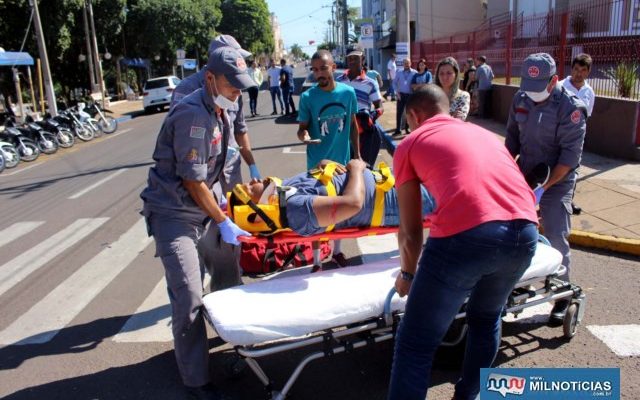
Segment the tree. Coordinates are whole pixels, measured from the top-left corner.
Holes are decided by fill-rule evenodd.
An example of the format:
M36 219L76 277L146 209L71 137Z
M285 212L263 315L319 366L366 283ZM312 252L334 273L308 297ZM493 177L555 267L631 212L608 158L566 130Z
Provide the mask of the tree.
M293 44L290 48L290 54L296 59L305 59L306 54L303 51L300 45L296 44Z
M146 58L153 58L158 55L162 62L159 68L161 72L169 72L176 59L175 53L177 49L184 49L189 58L198 58L200 62L206 61L208 45L210 41L216 34L215 26L219 24L221 16L218 0L129 0L126 29L126 53L127 57Z
M274 40L272 28L270 22L270 16L267 4L265 0L224 0L221 7L223 17L218 29L222 33L234 36L241 46L256 55L262 53L271 54L274 49Z

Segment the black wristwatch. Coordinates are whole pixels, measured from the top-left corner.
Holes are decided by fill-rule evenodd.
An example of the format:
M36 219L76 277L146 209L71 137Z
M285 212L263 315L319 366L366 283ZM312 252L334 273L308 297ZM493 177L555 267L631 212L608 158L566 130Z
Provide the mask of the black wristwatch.
M402 279L406 281L407 281L411 282L414 278L414 274L404 271L401 270L400 274Z

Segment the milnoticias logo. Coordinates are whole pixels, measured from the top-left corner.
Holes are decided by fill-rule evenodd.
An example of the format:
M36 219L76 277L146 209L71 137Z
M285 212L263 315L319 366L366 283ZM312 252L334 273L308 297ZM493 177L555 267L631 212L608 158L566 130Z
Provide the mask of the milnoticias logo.
M521 395L524 393L526 382L525 378L513 376L491 373L488 378L486 388L489 391L499 392L505 398L506 394Z

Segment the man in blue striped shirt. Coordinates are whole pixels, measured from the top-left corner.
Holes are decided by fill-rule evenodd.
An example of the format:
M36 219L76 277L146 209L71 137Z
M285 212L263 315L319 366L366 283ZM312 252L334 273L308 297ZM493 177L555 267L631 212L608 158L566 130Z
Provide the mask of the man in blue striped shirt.
M348 71L344 74L336 79L338 81L353 87L356 94L358 105L358 111L370 111L372 103L376 110L381 108L381 96L378 84L375 80L367 76L362 67L363 50L356 45L348 50L347 58Z

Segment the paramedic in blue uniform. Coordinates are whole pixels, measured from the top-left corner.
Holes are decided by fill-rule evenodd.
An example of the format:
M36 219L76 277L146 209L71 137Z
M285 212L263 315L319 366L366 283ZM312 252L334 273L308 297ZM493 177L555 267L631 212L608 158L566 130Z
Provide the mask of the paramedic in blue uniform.
M253 156L246 123L243 112L242 96L240 96L235 104L227 109L229 120L233 125L233 135L229 137L228 152L224 172L219 181L213 186L213 191L217 199L224 201L227 192L231 191L235 184L242 183L241 166L241 156L249 167L251 178L261 179L261 177ZM240 253L240 247L228 244L221 240L219 230L215 224L208 224L200 245L199 250L202 262L212 276L210 287L212 291L241 284L241 272L239 263ZM181 81L174 91L172 97L171 109L178 104L182 98L205 85L205 68ZM209 55L218 48L226 46L233 47L245 59L252 54L243 49L231 35L220 35L213 39L209 46Z
M568 239L571 227L570 216L572 212L571 204L576 178L576 170L580 163L586 130L587 111L583 102L558 84L555 61L548 53L536 53L525 58L522 68L520 90L515 94L511 107L507 125L506 146L513 157L519 156L518 165L525 176L540 163L546 164L552 171L547 183L535 194L539 201L544 233L553 247L560 251L563 256L563 265L567 267L567 274L560 279L569 279L570 265L570 251ZM561 323L569 303L569 300L559 300L555 304L550 316L550 323Z
M253 86L253 80L249 77L244 59L234 47L222 46L213 51L208 60L205 73L205 85L182 99L169 113L160 130L153 155L155 164L149 171L148 184L141 194L144 204L142 213L146 218L149 231L156 243L156 256L161 258L164 267L172 313L172 326L176 359L183 382L191 398L217 399L222 398L210 382L208 343L202 308L202 277L197 248L208 220L212 220L218 225L223 241L235 245L239 244L238 237L250 235L233 224L220 208L211 190L214 183L218 181L223 172L231 128L227 111L241 94L241 90Z

